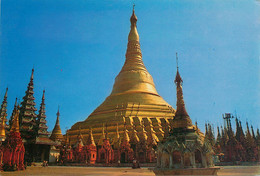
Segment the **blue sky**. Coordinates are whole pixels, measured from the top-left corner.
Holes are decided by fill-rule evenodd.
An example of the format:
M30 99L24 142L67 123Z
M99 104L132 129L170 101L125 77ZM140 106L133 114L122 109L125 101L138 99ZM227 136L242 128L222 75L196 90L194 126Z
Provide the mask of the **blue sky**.
M127 43L127 38L130 28L130 20L133 1L124 1L48 0L3 0L1 6L1 46L0 69L0 97L2 102L6 86L9 86L8 99L8 118L10 117L16 96L21 100L26 90L32 68L35 67L35 94L37 109L39 109L43 89L46 89L46 111L49 131L53 129L55 122L58 105L60 105L60 122L63 133L75 123L84 120L111 92L114 80L124 63ZM204 131L204 124L207 120L216 126L222 124L222 114L226 112L237 113L245 125L246 120L256 128L260 126L259 118L260 110L260 65L259 61L260 47L260 5L259 1L250 0L246 1L242 0L188 0L160 1L148 0L146 1L135 1L138 20L137 24L144 62L148 70L153 77L158 92L165 100L175 108L176 104L176 91L173 82L176 71L175 52L178 52L180 73L184 80L183 91L187 110L194 123L197 119L200 128Z

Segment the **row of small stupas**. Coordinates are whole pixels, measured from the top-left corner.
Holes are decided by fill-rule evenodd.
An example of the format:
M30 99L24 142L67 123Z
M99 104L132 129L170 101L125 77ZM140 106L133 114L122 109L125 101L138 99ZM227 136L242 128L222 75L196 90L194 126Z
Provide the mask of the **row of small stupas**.
M231 120L232 116L227 112L224 117L225 121L224 127L221 126L221 130L217 126L217 134L216 139L214 135L214 130L212 125L208 124L204 125L206 126L205 132L205 136L210 142L216 155L218 155L220 162L260 162L260 133L258 128L256 132L256 136L252 124L250 129L247 121L246 124L246 130L244 131L242 127L241 122L238 118L235 118L236 124L236 130L232 130Z
M1 141L4 141L6 137L6 133L8 134L12 126L13 118L14 120L15 113L18 109L20 111L19 116L19 130L21 134L25 148L25 162L31 162L47 160L48 162L51 146L56 146L60 145L61 141L63 138L60 127L59 122L59 112L58 110L56 123L51 135L49 134L47 124L45 110L45 90L43 91L42 100L39 111L38 116L36 113L37 109L35 107L36 103L35 102L34 93L33 88L34 90L34 85L33 81L34 77L34 68L32 71L30 81L20 106L18 104L16 99L13 111L10 117L9 124L6 124L7 120L7 95L8 87L6 90L0 111L0 124L1 122L0 131L0 137Z

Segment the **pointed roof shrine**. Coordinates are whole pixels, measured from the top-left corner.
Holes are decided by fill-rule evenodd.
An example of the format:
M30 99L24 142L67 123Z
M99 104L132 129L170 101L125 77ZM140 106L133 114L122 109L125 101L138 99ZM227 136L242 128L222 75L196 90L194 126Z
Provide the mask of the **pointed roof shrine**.
M47 130L48 128L46 124L47 123L46 119L45 108L45 90L43 90L42 101L40 107L39 113L37 117L37 134L35 135L42 137L48 137L49 134Z
M34 94L34 90L33 92L34 86L33 80L34 76L34 69L32 69L31 78L30 76L30 81L27 87L26 94L23 98L23 102L21 104L19 119L21 135L22 135L22 138L29 139L31 139L35 137L36 120L37 114L34 112L38 110L35 108L36 103L33 101L35 101Z

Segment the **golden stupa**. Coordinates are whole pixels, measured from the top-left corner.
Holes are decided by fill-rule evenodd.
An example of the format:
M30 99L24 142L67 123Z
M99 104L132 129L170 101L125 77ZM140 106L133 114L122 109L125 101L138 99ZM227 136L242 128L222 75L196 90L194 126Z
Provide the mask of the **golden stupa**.
M106 128L109 138L112 139L116 134L116 126L118 125L120 136L123 137L124 129L124 125L126 125L129 132L136 130L138 134L142 132L142 126L146 127L148 122L151 121L154 129L159 139L162 140L164 134L164 130L168 130L174 116L175 111L158 93L155 87L152 76L149 73L143 63L138 34L136 25L137 19L134 10L130 19L131 25L131 29L128 38L128 42L126 54L126 59L123 68L117 76L111 93L100 106L93 111L85 121L79 122L73 125L71 129L68 131L70 139L72 143L76 142L78 132L80 127L83 137L87 138L90 128L92 128L95 142L98 141L102 134L103 124L106 124Z

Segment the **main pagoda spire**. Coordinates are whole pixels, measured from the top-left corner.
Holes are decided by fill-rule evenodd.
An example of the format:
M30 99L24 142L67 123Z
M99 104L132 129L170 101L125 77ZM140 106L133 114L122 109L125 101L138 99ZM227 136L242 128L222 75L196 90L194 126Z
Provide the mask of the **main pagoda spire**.
M175 128L188 128L192 127L192 122L186 110L183 96L182 85L183 81L180 75L178 65L178 57L176 52L177 67L177 71L175 79L176 88L177 92L177 101L176 106L177 104L177 109L175 115L173 126Z
M19 119L20 127L21 134L22 138L31 139L35 137L36 131L35 132L36 124L36 118L37 116L35 112L37 110L35 107L36 103L33 101L35 101L34 94L34 90L33 92L34 86L33 80L34 78L34 69L32 69L32 71L29 84L28 83L26 94L23 98L23 102L21 104Z
M35 135L42 137L48 137L48 133L49 134L47 130L48 128L46 124L47 123L46 119L45 108L45 90L43 90L42 101L40 107L39 113L37 117L37 134Z

